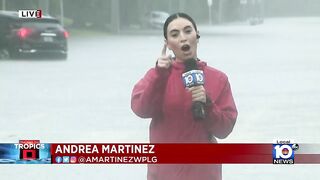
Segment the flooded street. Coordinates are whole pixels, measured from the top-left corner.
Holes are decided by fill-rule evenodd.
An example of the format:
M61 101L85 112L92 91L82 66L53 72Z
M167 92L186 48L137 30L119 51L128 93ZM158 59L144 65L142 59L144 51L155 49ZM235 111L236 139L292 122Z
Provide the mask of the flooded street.
M145 35L144 33L96 36L83 38L71 36L69 43L69 60L0 60L0 127L0 143L15 143L22 139L38 139L45 143L77 143L81 142L92 143L135 143L148 142L149 119L141 119L134 115L130 108L131 91L135 83L145 74L148 69L154 66L163 46L162 32L150 34ZM239 23L220 26L198 26L201 36L198 48L198 57L212 66L224 72L228 75L239 113L238 119L233 131L226 139L218 141L224 143L270 143L275 139L292 139L299 143L320 143L320 137L320 35L320 18L280 18L278 19L266 19L264 24L255 26ZM13 178L40 179L146 179L146 165L0 165L3 179ZM223 165L223 180L245 180L249 179L266 180L278 178L291 180L314 179L320 175L318 165Z

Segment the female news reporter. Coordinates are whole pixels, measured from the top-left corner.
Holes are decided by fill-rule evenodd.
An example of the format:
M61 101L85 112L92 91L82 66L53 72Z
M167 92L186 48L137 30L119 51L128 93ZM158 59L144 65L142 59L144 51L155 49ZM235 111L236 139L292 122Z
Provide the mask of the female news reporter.
M163 28L164 32L165 43L160 56L157 60L155 67L150 69L142 79L135 85L132 93L131 106L134 113L140 117L145 118L152 118L150 126L150 143L217 143L216 138L226 138L231 132L237 119L237 110L233 98L229 82L227 76L219 70L209 66L203 61L199 60L197 54L197 45L199 41L199 33L196 25L193 19L185 13L176 13L167 18ZM196 179L203 180L221 180L221 165L148 165L148 180L192 180ZM187 88L186 89L182 80L182 75L185 71L186 62L194 59L198 69L203 71L206 84ZM194 102L201 102L203 105L204 117L200 119L194 117L193 106ZM166 52L167 48L173 51L175 57L173 60Z

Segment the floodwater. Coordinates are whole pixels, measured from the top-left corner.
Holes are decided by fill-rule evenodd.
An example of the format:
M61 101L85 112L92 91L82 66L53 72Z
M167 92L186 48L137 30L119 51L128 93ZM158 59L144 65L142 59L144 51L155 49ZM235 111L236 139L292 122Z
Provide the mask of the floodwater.
M163 38L160 33L146 34L140 33L86 37L71 37L69 45L69 60L0 60L0 127L0 143L16 143L20 139L39 139L45 143L99 143L133 143L148 142L148 133L149 119L141 119L134 115L130 108L130 97L133 86L155 62L161 51L163 44ZM242 23L237 23L218 26L198 26L201 36L198 48L198 56L210 65L223 71L228 75L239 112L238 120L230 136L219 142L238 143L271 143L275 139L292 139L299 143L320 143L320 53L320 18L294 18L266 19L263 25L252 26ZM1 165L1 178L6 179L16 179L20 178L33 179L146 179L146 165ZM242 180L249 179L266 180L278 178L292 180L311 179L320 176L319 165L231 165L223 165L223 176L225 180Z

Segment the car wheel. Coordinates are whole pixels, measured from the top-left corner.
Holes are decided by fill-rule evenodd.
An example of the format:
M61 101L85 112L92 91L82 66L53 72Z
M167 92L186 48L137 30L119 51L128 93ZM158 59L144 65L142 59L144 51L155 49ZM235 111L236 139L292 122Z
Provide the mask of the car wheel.
M0 59L9 59L10 57L9 53L7 49L0 49Z

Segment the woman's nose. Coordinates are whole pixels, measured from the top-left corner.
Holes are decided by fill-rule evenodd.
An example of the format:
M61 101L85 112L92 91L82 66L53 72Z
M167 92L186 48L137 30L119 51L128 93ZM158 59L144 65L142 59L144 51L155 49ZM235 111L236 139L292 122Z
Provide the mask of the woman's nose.
M181 33L180 37L180 41L183 42L187 40L186 37L187 36L183 33Z

